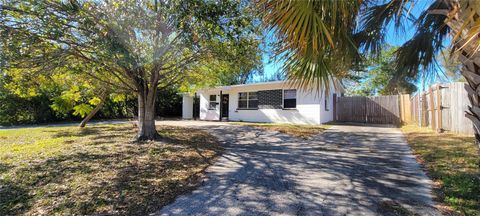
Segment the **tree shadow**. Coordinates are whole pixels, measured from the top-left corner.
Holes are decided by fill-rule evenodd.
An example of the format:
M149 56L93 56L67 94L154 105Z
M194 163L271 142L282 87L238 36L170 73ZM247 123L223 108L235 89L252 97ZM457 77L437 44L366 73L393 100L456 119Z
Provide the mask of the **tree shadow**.
M8 215L11 210L17 211L21 209L30 207L29 203L25 203L23 202L31 197L28 193L28 190L21 185L7 178L0 178L0 215ZM13 166L4 163L0 163L0 176L2 176L13 168Z
M143 215L154 211L169 202L180 193L190 190L197 184L202 172L218 153L208 153L219 150L217 140L204 132L197 130L189 130L188 134L182 129L176 128L168 129L174 143L158 142L152 142L140 145L125 141L133 133L129 127L107 128L94 127L81 135L73 131L62 132L54 135L59 137L66 136L86 136L89 142L80 144L71 152L66 152L43 161L34 161L24 167L12 167L0 164L0 173L10 172L14 177L7 181L0 178L0 215L25 214L41 211L46 213L79 214Z
M365 214L379 214L381 203L392 200L420 214L436 214L436 210L432 207L430 182L418 165L400 134L384 128L367 128L363 131L342 131L331 129L312 140L297 139L287 135L245 126L205 126L204 128L215 134L225 145L226 151L214 165L207 169L207 180L203 185L190 194L177 198L175 202L159 211L158 215L178 214L183 215L197 214L204 215L223 215L227 214L266 215L284 214L295 215L345 215L361 212Z

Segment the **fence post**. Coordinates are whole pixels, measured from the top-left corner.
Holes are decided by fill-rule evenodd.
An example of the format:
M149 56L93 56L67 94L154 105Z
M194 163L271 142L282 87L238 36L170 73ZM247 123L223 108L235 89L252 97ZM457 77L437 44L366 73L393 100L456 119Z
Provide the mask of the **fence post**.
M421 127L428 126L428 110L427 97L426 92L422 94L421 106L422 112L422 118Z
M418 111L417 122L418 122L420 127L422 126L423 117L421 116L423 116L422 111L423 110L422 107L421 98L422 100L422 93L420 93L417 98L417 113Z
M367 112L368 108L367 99L369 97L364 97L363 100L364 98L363 102L364 100L364 108L365 106L364 113L364 118L365 116L364 120L364 124L366 124L368 121L368 117Z
M336 108L337 98L336 93L333 93L333 121L335 122L337 118L336 115L336 111L337 113Z
M440 133L444 132L443 131L443 127L442 122L443 124L442 113L441 92L441 88L440 84L438 85L437 86L437 117L438 123L437 121L438 128L437 126L438 130L436 130Z
M406 113L405 110L405 103L403 99L403 95L399 94L399 102L400 123L401 124L405 122Z
M429 100L431 115L431 126L432 130L436 131L436 125L435 110L433 92L433 87L430 87L429 90Z

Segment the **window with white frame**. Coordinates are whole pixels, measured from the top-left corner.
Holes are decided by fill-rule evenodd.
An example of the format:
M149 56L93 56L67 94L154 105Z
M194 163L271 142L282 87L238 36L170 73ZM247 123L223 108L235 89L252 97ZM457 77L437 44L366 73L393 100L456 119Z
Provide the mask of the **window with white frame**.
M296 108L296 89L287 89L289 90L284 90L283 103L283 108L287 109L291 109Z
M217 101L216 95L210 95L209 98L209 109L216 109Z
M258 101L257 92L240 92L239 95L238 104L238 108L241 109L258 109Z

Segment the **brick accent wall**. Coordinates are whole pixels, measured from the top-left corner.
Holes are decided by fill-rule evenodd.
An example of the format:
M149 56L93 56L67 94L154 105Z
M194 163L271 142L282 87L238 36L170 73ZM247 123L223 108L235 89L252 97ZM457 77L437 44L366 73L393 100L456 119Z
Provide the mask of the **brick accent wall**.
M258 97L258 108L261 109L282 109L282 103L283 105L282 96L282 89L277 89L273 90L268 90L258 91L257 95Z

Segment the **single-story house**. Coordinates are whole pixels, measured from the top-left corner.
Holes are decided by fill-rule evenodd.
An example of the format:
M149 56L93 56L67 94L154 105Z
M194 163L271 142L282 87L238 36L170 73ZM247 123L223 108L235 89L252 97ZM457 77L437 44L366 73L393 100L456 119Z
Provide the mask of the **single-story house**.
M322 124L333 120L333 100L336 95L340 96L344 91L340 84L336 85L330 85L330 91L297 88L291 82L285 81L274 81L270 82L225 86L197 91L194 96L187 94L183 94L183 112L182 117L185 119L191 119L197 117L201 120L223 120L253 122L291 123L300 124ZM198 104L196 112L194 107L196 103ZM194 97L198 98L196 101Z

